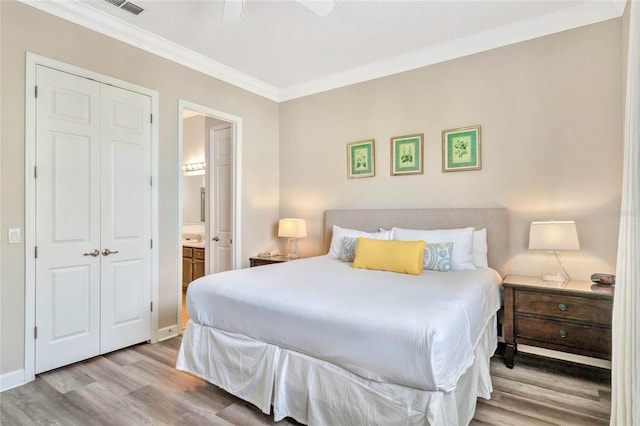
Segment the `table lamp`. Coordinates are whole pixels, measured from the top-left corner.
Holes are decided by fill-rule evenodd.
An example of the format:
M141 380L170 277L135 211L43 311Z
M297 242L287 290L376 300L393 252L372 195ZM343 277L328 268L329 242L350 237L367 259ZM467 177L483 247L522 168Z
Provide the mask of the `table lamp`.
M279 220L278 237L288 237L288 256L291 260L299 257L298 251L297 240L299 238L307 237L306 224L304 219L285 218Z
M558 255L557 251L562 250L579 250L580 248L576 226L574 221L546 221L542 222L532 222L530 226L529 247L530 250L544 250L548 252L545 262L542 278L545 281L559 284L563 284L571 280L571 278L562 264Z

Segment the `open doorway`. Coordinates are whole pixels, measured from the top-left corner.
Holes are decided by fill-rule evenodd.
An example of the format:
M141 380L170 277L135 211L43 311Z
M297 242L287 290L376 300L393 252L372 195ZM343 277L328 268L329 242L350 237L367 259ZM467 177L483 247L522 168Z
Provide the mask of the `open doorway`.
M202 276L235 268L240 264L239 211L239 162L241 134L241 119L209 108L180 100L179 107L180 118L179 133L180 166L179 193L179 259L180 271L178 321L184 328L188 319L185 306L185 298L189 283Z

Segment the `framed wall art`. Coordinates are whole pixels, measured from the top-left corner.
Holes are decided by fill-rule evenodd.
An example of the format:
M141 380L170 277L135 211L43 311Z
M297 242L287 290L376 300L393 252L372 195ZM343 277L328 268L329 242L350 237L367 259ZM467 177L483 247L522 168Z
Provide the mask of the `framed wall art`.
M357 178L371 177L375 176L375 139L353 142L347 144L347 175L348 179Z
M442 172L448 172L474 170L481 170L481 137L480 126L471 126L462 128L446 130L442 131Z
M424 138L423 134L414 134L412 135L393 137L391 139L391 175L398 175L423 174L423 142Z

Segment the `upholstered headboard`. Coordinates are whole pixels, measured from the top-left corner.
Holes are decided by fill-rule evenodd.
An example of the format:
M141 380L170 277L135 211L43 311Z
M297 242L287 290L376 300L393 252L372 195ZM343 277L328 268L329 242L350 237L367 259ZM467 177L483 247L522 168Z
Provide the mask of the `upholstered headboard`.
M370 232L375 232L381 228L390 229L394 226L412 229L446 229L472 226L478 229L487 228L488 258L488 264L504 277L508 272L508 257L509 225L507 208L439 208L437 209L376 209L370 210L360 209L338 210L326 210L325 215L325 223L324 242L325 252L328 251L331 241L333 225Z

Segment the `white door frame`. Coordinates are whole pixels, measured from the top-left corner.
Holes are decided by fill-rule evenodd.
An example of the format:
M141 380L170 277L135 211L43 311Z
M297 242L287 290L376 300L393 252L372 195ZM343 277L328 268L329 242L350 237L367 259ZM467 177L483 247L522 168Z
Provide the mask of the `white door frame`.
M238 269L242 263L241 252L241 202L242 198L241 193L242 186L241 181L242 172L241 167L242 140L243 130L242 118L237 116L181 99L178 101L178 181L177 202L178 210L177 214L178 220L176 230L178 243L177 247L178 271L176 278L176 282L178 301L182 301L182 225L183 221L182 204L183 158L183 134L184 110L186 109L230 123L232 128L233 140L232 202L232 269ZM177 322L179 328L182 321L182 303L178 303Z
M159 92L150 89L38 55L26 52L25 97L25 230L24 234L25 248L25 289L24 384L35 379L35 341L34 337L35 319L35 254L36 240L35 181L34 176L36 155L36 101L35 97L36 75L36 66L40 65L143 94L151 97L151 113L154 118L151 125L151 177L153 184L151 190L151 239L156 242L151 253L151 299L153 306L158 307L158 237L158 183L159 105ZM158 329L158 308L151 311L151 342L157 341Z

